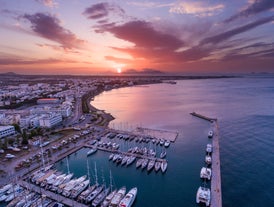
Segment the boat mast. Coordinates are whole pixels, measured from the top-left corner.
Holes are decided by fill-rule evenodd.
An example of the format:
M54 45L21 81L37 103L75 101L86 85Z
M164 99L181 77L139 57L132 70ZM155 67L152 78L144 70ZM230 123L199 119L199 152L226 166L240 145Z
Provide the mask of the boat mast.
M68 174L70 174L69 164L68 159L68 155L66 158L67 166Z
M88 158L87 160L87 172L89 183L89 188L90 186L90 178L89 165Z
M96 161L95 164L95 181L96 185L98 185L98 181L97 172Z

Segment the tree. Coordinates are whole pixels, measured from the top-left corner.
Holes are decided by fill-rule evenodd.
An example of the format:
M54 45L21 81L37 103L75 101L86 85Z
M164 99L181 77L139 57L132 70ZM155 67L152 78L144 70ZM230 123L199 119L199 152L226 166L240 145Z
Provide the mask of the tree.
M3 148L6 149L7 149L8 144L8 140L6 136L4 139L4 141Z
M17 124L13 124L14 128L15 126L15 131L16 131L21 134L22 133L21 130L20 126Z
M28 144L28 140L29 136L27 135L26 130L24 130L22 136L22 145L27 145Z

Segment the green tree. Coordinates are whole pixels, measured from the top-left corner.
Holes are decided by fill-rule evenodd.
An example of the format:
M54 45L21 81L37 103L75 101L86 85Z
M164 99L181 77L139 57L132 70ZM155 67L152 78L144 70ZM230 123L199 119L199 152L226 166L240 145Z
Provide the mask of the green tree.
M27 135L26 130L24 130L22 136L22 145L27 145L28 144L28 140L29 136Z
M17 124L13 124L14 128L15 126L15 131L16 131L21 134L22 133L21 130L20 126Z

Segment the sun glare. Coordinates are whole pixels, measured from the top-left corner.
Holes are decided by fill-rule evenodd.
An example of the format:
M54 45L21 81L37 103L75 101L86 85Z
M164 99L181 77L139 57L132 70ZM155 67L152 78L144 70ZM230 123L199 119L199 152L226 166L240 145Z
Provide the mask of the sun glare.
M122 69L120 68L116 68L118 74L119 72L119 75L122 71Z

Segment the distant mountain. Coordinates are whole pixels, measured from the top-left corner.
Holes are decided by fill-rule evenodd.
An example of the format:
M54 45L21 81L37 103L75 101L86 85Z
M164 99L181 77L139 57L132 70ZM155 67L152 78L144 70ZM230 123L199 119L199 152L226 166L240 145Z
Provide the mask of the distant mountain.
M19 76L21 75L13 72L7 72L5 73L0 73L0 76Z

